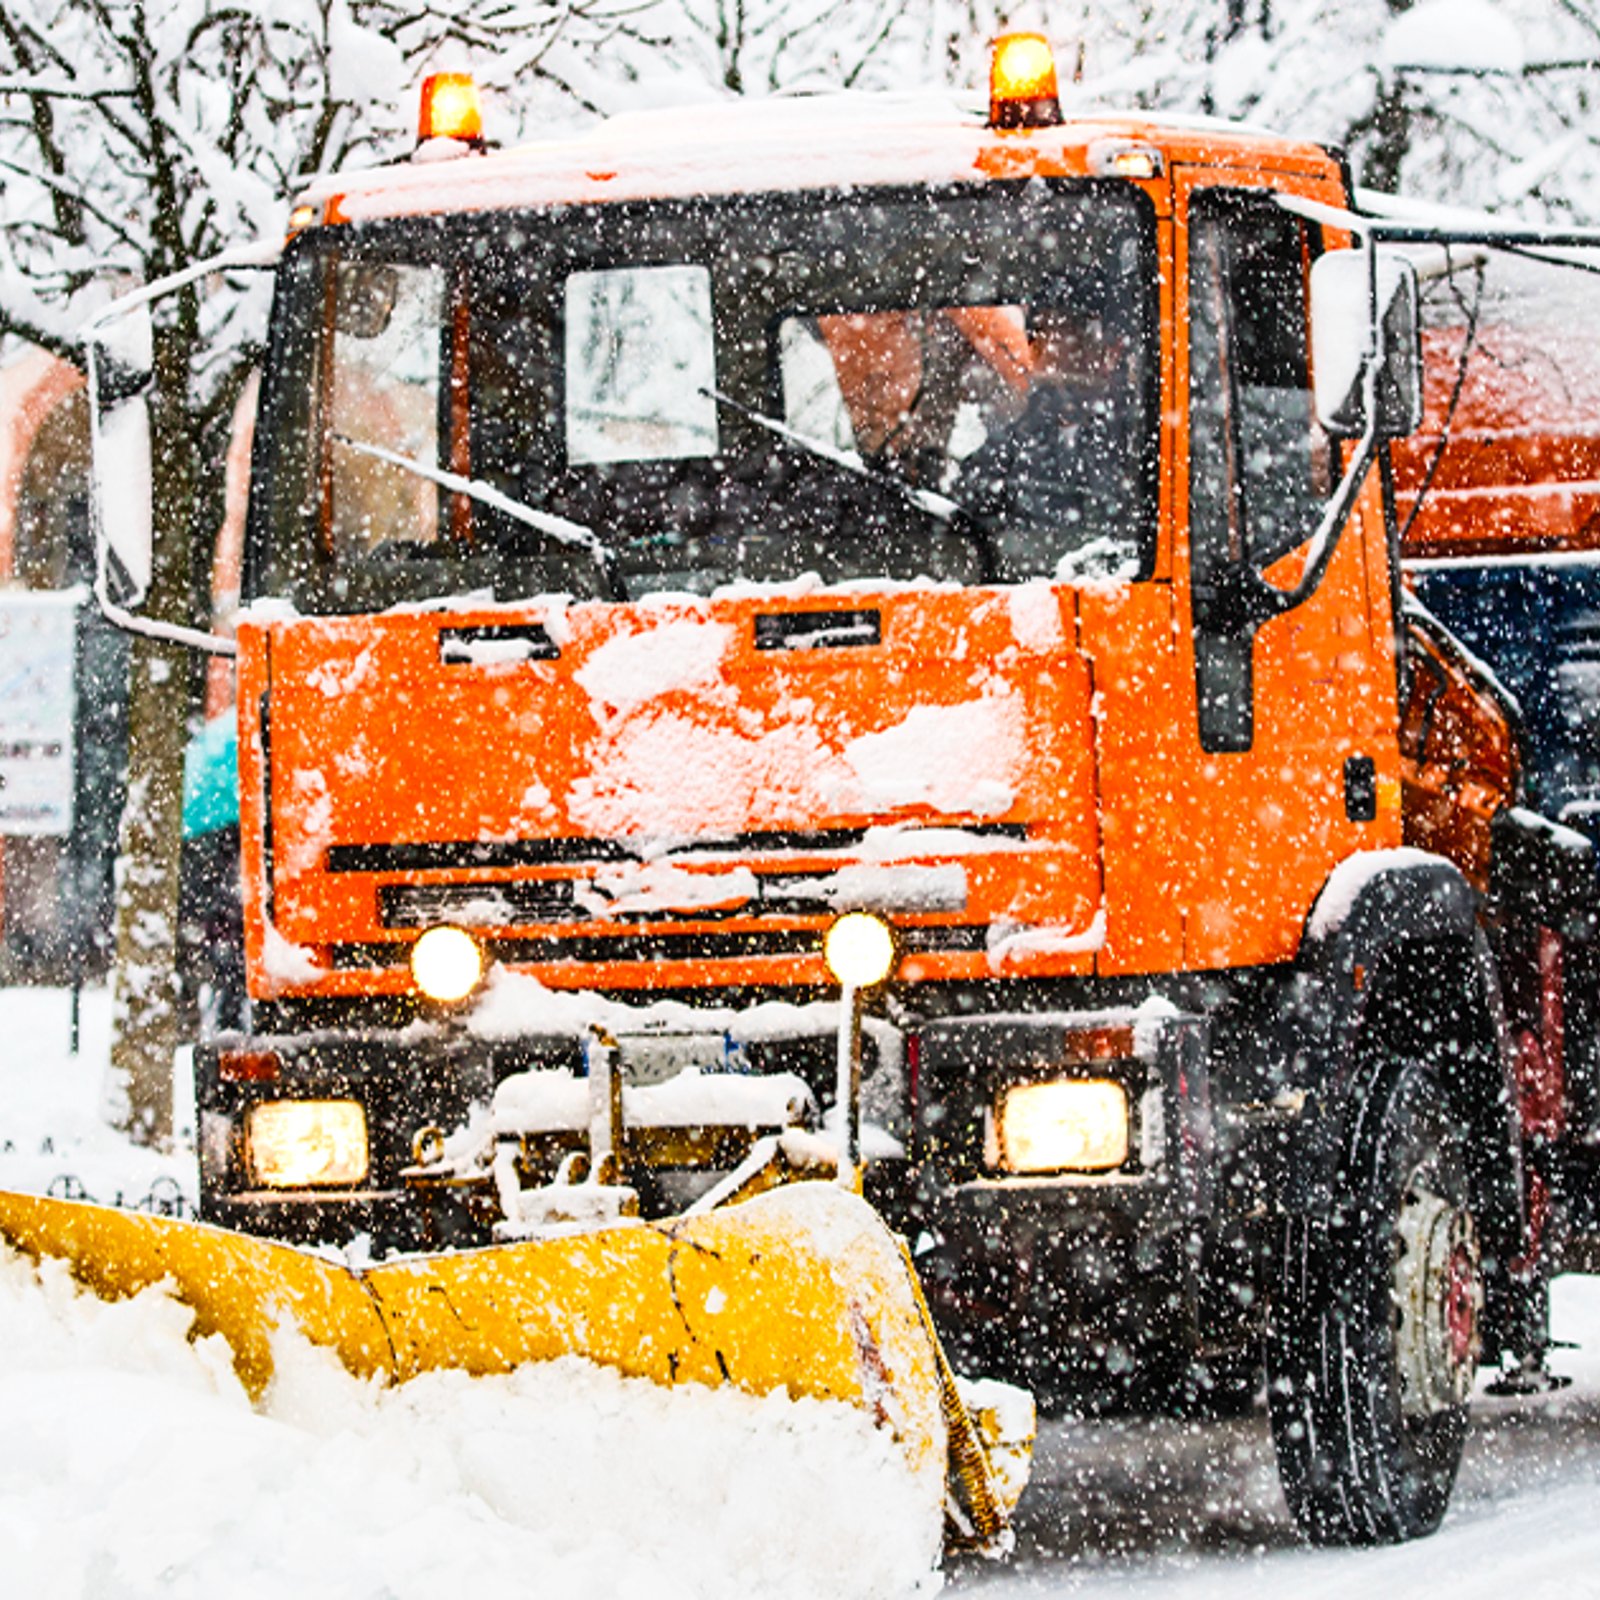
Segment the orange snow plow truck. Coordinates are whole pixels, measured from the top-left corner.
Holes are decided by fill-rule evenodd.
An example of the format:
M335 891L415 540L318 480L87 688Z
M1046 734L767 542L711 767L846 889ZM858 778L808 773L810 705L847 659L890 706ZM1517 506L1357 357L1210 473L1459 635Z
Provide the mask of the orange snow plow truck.
M288 1317L364 1371L497 1367L571 1351L647 1376L836 1396L893 1428L967 1537L1001 1542L1032 1410L950 1374L985 1371L1065 1408L1214 1406L1266 1393L1287 1501L1310 1540L1370 1544L1429 1532L1446 1510L1480 1362L1521 1388L1542 1384L1547 1280L1600 1237L1592 844L1525 805L1520 717L1489 671L1402 593L1390 448L1422 415L1415 265L1440 231L1357 213L1341 160L1326 149L1215 123L1061 109L1047 44L1018 34L998 43L989 102L851 95L623 117L573 141L492 151L460 82L434 79L412 160L320 180L298 200L280 260L255 447L236 664L248 1021L196 1051L203 1224L164 1223L17 1197L0 1204L0 1231L116 1293L166 1275L263 1379L271 1318ZM102 319L97 425L103 473L140 455L133 315ZM149 514L125 488L103 500L104 604L135 627ZM366 1236L387 1260L358 1272L294 1247Z

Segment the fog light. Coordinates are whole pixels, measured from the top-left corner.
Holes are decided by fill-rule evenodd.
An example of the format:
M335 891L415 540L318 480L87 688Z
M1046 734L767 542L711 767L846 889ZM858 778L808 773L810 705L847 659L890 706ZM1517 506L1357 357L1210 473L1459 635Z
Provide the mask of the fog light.
M366 1178L369 1166L367 1125L363 1106L352 1100L263 1102L250 1109L246 1130L249 1165L258 1183L271 1189L354 1185Z
M1120 1084L1106 1079L1073 1079L1014 1085L1002 1091L997 1108L999 1165L1014 1173L1111 1170L1125 1163L1129 1150L1129 1117L1127 1095Z
M443 925L427 929L416 942L411 955L412 974L418 988L427 998L441 1002L462 1000L475 989L483 975L484 959L482 947L474 937L459 927Z
M844 987L857 990L869 988L883 981L889 974L894 962L895 944L892 930L882 918L863 912L850 912L837 919L827 931L824 941L824 958L832 974Z

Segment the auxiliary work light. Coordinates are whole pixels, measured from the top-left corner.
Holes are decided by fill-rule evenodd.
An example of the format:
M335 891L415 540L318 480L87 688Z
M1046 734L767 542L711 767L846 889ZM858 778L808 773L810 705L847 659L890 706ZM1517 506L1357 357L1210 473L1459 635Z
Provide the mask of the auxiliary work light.
M892 930L882 918L866 912L849 912L837 919L827 931L824 942L824 958L831 973L844 988L854 990L872 988L888 977L894 962L895 942Z
M417 987L426 998L440 1002L453 1002L466 998L477 986L483 975L485 964L484 951L478 940L461 928L451 925L438 925L425 931L413 947L410 960L412 974Z
M842 1118L842 1137L837 1180L844 1186L859 1191L861 1163L862 992L885 981L893 969L897 950L893 931L885 920L868 912L856 911L841 915L825 932L823 948L824 961L842 988L838 1037L836 1103Z

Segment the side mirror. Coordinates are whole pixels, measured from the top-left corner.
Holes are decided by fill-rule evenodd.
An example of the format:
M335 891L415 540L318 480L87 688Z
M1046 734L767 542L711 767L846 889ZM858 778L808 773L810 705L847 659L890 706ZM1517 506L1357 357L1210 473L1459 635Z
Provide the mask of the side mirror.
M1367 430L1364 394L1367 354L1373 342L1367 256L1362 250L1333 250L1317 259L1311 272L1312 346L1314 397L1319 422L1336 437L1361 437ZM1377 410L1376 433L1379 438L1403 437L1415 431L1422 421L1422 384L1417 279L1413 263L1392 253L1376 256L1379 366L1375 388Z
M153 336L149 306L111 313L92 327L88 335L93 473L93 496L98 558L108 596L119 606L134 608L149 591L153 567L153 533L151 437L147 399L153 380Z

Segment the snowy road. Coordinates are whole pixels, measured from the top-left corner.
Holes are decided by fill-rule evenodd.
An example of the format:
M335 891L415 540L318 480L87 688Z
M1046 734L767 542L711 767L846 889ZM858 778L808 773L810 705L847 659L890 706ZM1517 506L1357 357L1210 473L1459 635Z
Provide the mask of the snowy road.
M1479 1396L1465 1461L1445 1527L1434 1538L1410 1546L1373 1551L1313 1552L1298 1545L1278 1488L1264 1416L1194 1425L1165 1422L1046 1425L1020 1523L1018 1553L1004 1571L968 1562L950 1574L955 1592L977 1596L1106 1595L1173 1600L1245 1600L1259 1595L1307 1600L1448 1595L1450 1600L1528 1600L1600 1596L1600 1280L1569 1278L1556 1282L1556 1336L1582 1342L1584 1349L1557 1351L1551 1365L1575 1378L1572 1389L1539 1400L1510 1402Z
M915 1540L904 1536L904 1480L860 1415L704 1391L639 1389L575 1363L471 1383L448 1373L380 1395L304 1350L262 1409L250 1409L219 1352L186 1344L186 1314L164 1300L107 1308L76 1296L59 1273L41 1285L22 1261L0 1254L0 1592L27 1600L142 1600L296 1594L298 1600L429 1600L441 1593L647 1597L880 1600L927 1591ZM1188 1600L1448 1595L1450 1600L1571 1600L1600 1595L1600 1280L1560 1279L1555 1288L1556 1334L1580 1346L1556 1352L1574 1387L1538 1402L1481 1399L1452 1511L1440 1535L1410 1547L1368 1552L1311 1552L1297 1545L1277 1485L1264 1422L1047 1424L1010 1565L956 1562L945 1578L955 1596L1108 1595ZM143 1196L155 1182L193 1191L192 1158L132 1151L97 1117L107 1018L104 994L89 994L83 1056L67 1056L64 996L0 990L0 1187L39 1189L70 1173L101 1198Z

